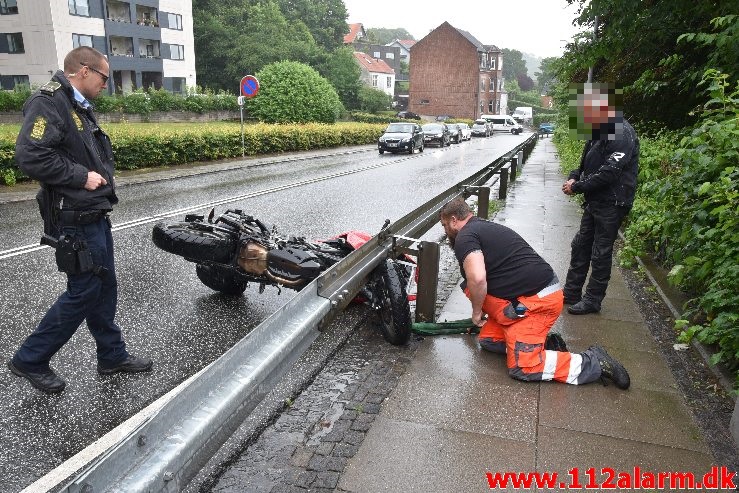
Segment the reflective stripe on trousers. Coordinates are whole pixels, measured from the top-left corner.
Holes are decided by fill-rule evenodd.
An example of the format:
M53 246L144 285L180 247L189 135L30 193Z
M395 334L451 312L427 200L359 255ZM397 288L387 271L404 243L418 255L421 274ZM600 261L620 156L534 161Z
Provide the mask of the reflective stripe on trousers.
M506 354L509 375L513 378L525 381L555 381L572 384L582 384L597 380L600 376L601 370L597 360L588 353L574 353L545 350L544 345L547 334L558 318L563 306L563 291L559 289L540 298L536 295L518 298L528 309L524 317L515 320L507 318L502 312L510 301L487 295L483 304L482 311L489 316L480 332L479 339L482 348L495 353ZM469 289L464 292L469 296Z

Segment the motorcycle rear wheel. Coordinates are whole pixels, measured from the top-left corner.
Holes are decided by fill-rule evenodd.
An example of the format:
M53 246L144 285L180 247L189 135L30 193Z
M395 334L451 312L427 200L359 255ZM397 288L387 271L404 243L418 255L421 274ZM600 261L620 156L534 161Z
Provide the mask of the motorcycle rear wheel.
M241 278L234 270L230 268L197 264L196 267L196 275L204 285L223 294L231 296L239 296L243 294L247 287L247 282Z
M391 260L387 260L375 269L376 281L374 285L375 294L379 304L380 325L382 334L386 341L394 345L402 345L407 343L411 334L411 323L410 308L404 278L399 271L400 266Z
M203 262L230 263L235 251L235 239L228 233L203 224L194 225L193 223L183 222L179 223L159 223L154 226L152 233L152 240L156 246L166 251L197 262Z

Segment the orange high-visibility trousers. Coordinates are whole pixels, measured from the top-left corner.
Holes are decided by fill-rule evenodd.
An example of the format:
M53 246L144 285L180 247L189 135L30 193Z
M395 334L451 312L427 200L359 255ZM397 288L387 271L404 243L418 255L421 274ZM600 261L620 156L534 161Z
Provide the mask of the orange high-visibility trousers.
M518 298L519 302L526 306L527 310L522 318L510 319L503 312L510 301L487 295L483 304L482 311L489 317L479 333L479 341L484 349L506 354L509 375L513 378L525 381L547 381L552 380L565 383L580 384L595 380L601 375L598 363L585 354L546 350L544 346L547 334L558 318L563 308L563 294L561 288L553 292L542 290L543 296L535 295ZM464 290L468 297L470 290Z

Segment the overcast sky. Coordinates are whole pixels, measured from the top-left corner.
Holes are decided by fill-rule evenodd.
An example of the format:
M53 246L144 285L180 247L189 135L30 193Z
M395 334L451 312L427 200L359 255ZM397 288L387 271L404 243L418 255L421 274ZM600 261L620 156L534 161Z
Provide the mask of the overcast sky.
M344 0L348 13L348 23L361 22L365 28L379 27L386 28L405 28L418 41L445 21L455 27L469 32L484 44L492 44L502 48L515 49L542 57L558 56L562 54L565 42L560 40L570 40L577 31L571 24L577 14L575 6L567 7L566 0Z

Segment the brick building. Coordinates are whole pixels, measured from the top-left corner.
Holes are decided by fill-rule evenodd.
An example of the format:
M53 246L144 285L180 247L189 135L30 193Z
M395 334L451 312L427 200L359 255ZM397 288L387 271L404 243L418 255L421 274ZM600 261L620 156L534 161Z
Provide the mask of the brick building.
M494 114L505 110L505 94L503 89L502 66L502 51L494 45L484 45L468 32L453 27L445 22L411 47L409 102L408 110L425 116L448 115L459 118L476 118L483 114Z

